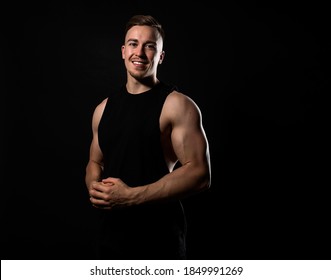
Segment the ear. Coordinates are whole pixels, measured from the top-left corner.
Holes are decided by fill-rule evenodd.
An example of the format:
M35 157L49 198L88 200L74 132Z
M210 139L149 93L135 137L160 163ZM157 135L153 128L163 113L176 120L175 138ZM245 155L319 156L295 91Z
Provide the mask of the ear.
M163 61L165 56L165 51L162 51L160 55L159 64L162 64Z
M122 59L125 59L124 50L125 52L125 47L123 44L121 47Z

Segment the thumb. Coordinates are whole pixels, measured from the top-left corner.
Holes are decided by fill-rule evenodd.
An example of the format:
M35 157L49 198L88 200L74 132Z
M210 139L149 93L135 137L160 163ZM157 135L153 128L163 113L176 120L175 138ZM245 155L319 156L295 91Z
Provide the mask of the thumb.
M103 184L104 183L113 184L115 183L115 179L117 178L107 177L109 178L102 179Z

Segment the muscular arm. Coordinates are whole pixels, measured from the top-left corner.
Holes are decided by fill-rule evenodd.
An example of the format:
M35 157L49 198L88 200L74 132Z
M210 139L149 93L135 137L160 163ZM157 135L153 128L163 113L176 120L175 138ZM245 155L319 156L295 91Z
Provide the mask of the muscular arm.
M161 131L165 131L170 128L169 143L165 152L165 156L170 166L174 164L177 160L182 164L177 168L157 181L147 185L131 188L124 183L120 178L109 178L102 180L103 185L99 184L93 184L93 189L90 190L91 201L94 206L106 209L110 209L114 207L124 207L146 203L176 199L180 199L208 188L210 187L211 173L208 142L203 128L200 110L194 102L188 97L177 92L173 92L168 97L164 105L160 119ZM99 162L100 158L95 158L95 162Z
M89 159L88 163L86 167L85 182L89 190L92 188L92 183L100 181L102 170L103 172L103 156L99 146L98 137L98 127L107 99L105 99L95 108L92 119L92 131L93 135L89 153Z
M136 190L138 204L147 201L153 201L176 198L182 198L186 196L203 190L209 188L211 176L209 150L207 139L202 124L202 119L200 111L196 104L188 97L174 91L167 99L161 117L161 127L163 122L170 124L172 128L171 133L171 143L175 156L182 165L156 182L149 185L140 187Z

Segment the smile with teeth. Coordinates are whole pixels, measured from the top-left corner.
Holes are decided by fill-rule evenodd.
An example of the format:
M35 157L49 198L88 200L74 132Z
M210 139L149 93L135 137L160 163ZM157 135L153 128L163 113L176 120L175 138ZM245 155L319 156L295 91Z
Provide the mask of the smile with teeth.
M140 65L145 64L143 62L135 61L133 61L133 64Z

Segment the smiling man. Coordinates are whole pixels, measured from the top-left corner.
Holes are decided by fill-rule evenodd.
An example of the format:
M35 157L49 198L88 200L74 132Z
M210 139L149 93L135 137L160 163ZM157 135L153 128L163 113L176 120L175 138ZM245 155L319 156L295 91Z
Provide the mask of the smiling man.
M163 49L164 39L164 30L158 21L150 15L135 15L127 22L124 43L121 50L127 73L127 81L117 92L110 95L96 107L92 119L93 138L91 144L85 179L91 203L95 207L100 223L95 231L96 259L186 259L186 221L181 199L208 189L211 183L211 171L208 141L202 125L201 113L195 102L185 94L179 92L176 86L157 79L157 67L164 61L165 53Z

